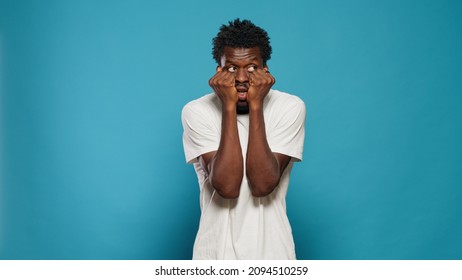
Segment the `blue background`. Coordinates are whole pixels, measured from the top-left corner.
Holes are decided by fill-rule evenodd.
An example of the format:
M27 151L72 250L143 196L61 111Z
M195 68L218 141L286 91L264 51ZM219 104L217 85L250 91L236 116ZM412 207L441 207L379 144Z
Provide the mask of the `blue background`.
M199 189L193 168L185 163L182 145L181 109L184 104L211 91L207 83L216 66L211 57L211 41L221 24L238 17L251 19L269 32L274 50L269 66L277 81L275 88L301 96L307 106L307 133L303 162L295 165L288 197L288 208L299 259L462 259L462 1L437 1L320 1L1 1L0 8L0 153L0 259L189 259L199 220Z

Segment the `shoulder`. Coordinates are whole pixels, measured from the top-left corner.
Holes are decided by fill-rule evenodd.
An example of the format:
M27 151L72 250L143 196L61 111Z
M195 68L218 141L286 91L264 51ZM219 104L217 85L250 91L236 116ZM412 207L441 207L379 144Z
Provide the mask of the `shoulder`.
M214 93L210 93L191 101L186 104L183 108L183 110L186 108L192 108L190 109L198 108L200 109L201 108L213 106L216 102L216 96Z
M182 110L182 114L183 118L186 117L191 114L196 115L201 115L212 114L216 112L219 112L220 108L220 104L218 99L216 95L213 93L209 93L197 99L193 100L189 102L184 106Z
M269 109L288 110L305 110L305 104L303 100L299 97L295 95L280 91L271 89L268 95L266 102Z

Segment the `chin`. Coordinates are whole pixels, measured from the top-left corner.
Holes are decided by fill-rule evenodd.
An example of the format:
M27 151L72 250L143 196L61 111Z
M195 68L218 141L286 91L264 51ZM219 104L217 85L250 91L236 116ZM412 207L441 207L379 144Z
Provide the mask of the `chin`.
M249 113L249 109L248 104L246 101L239 101L236 108L237 112L237 114L247 114Z

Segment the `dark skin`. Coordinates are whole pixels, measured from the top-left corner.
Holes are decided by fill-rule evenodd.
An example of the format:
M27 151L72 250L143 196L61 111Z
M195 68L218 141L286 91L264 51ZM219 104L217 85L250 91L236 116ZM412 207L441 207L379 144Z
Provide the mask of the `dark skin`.
M201 155L199 159L202 165L208 173L211 184L223 198L238 198L243 175L243 163L242 150L240 145L237 124L237 113L249 113L249 135L246 159L246 174L253 196L262 197L271 193L278 185L283 172L290 162L290 156L272 152L267 142L263 109L263 102L275 81L274 77L268 72L268 67L264 64L258 47L248 48L237 48L225 47L223 56L214 76L209 80L209 84L221 101L222 107L222 133L218 150Z

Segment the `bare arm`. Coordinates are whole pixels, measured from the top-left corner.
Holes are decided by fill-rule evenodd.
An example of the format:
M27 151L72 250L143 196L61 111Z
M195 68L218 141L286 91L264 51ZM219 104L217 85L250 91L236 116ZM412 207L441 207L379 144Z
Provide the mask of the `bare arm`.
M219 68L216 74L208 82L222 102L222 124L220 144L217 151L204 154L200 158L202 165L208 172L210 181L212 185L223 198L236 198L239 196L240 188L243 176L243 165L242 150L240 144L237 125L237 115L236 111L237 95L234 85L234 76L230 73Z
M272 152L268 144L266 135L263 108L263 101L275 81L274 77L264 67L264 71L260 69L252 74L251 85L248 98L249 106L249 117L250 119L249 138L246 159L246 174L249 181L252 193L255 197L260 197L268 195L276 188L285 169L289 163L291 158L290 156Z
M271 193L275 189L278 184L283 172L289 163L291 158L290 156L272 152L268 144L266 136L264 118L262 109L250 109L250 123L248 148L246 158L246 174L251 186L252 194L257 197L265 196Z

